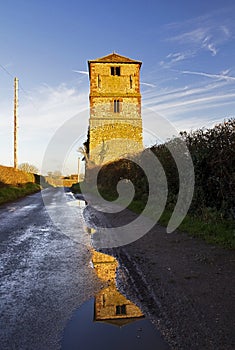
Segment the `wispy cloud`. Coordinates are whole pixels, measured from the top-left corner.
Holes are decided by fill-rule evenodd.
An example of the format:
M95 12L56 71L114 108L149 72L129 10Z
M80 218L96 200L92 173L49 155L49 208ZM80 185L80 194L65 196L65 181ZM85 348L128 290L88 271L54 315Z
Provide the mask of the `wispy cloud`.
M220 27L223 32L224 32L225 36L225 37L229 38L231 36L231 32L230 32L229 28L224 25L220 25L222 26Z
M165 38L164 40L177 46L179 51L175 52L174 51L167 55L165 59L159 63L163 66L168 66L176 64L176 63L197 55L202 51L208 51L212 56L216 56L219 52L222 45L233 37L232 32L234 28L234 24L232 21L228 20L226 16L221 17L220 13L213 12L209 15L201 16L182 22L168 24L165 28Z
M206 36L201 45L201 47L206 49L211 52L212 56L216 56L217 52L218 54L218 49L217 49L212 41L211 37L210 36Z
M162 87L158 84L158 88L143 92L143 107L150 108L156 113L168 118L179 130L189 130L206 126L211 127L214 120L221 121L227 116L234 115L235 105L235 77L231 75L229 69L224 70L217 74L214 74L206 72L185 70L174 70L172 69L168 71L172 79L172 86ZM205 77L205 79L190 79L185 85L179 86L179 84L183 84L186 80L179 77L184 74L187 75L191 74L200 77ZM152 120L148 120L148 129L153 131L156 127L156 122L153 115ZM174 81L177 77L179 78L176 84Z
M32 133L25 133L25 137L28 139L32 139L43 131L45 136L50 136L52 132L67 120L76 114L88 107L87 91L84 88L82 94L79 88L62 83L55 87L44 84L31 91L30 95L35 105L28 104L26 99L21 101L21 114L24 115L24 129L33 127L33 131L34 135L32 137ZM88 121L81 121L81 130ZM32 114L37 117L32 118Z
M71 118L82 113L82 117L79 118L79 129L77 130L78 138L82 135L87 133L89 119L88 102L88 90L83 86L76 87L63 83L55 87L44 84L37 87L26 95L21 94L19 109L19 162L30 162L40 168L44 152L47 146L57 129L65 123ZM9 120L12 120L12 112L8 107L1 104L0 109L1 120L4 127L0 138L1 160L2 163L8 165L11 158L12 151L9 147L12 143L12 132ZM76 153L74 164L77 164ZM29 98L34 102L29 104Z
M179 29L180 33L174 36L167 38L168 41L172 41L177 42L182 44L189 43L193 44L192 43L196 44L201 43L207 38L208 38L208 28L207 28L199 27L201 28L191 29L193 30L188 30L185 28Z
M235 88L231 89L230 92L226 89L223 91L220 89L227 85L222 81L215 84L208 85L191 88L184 88L177 90L173 90L166 93L158 94L157 93L150 95L149 94L143 95L143 98L145 106L153 107L160 111L168 111L172 115L179 114L185 106L191 113L197 105L200 106L201 110L210 104L211 107L215 107L215 103L221 103L221 105L227 103L231 103L235 104L234 98L235 96Z
M141 85L148 86L153 88L157 86L155 85L150 83L140 82Z
M227 75L229 72L229 70L227 70L219 74L212 74L204 72L187 71L185 70L186 71L181 71L182 74L187 74L198 75L210 78L215 79L230 81L234 82L235 81L235 77Z
M201 50L206 50L210 52L213 57L218 53L218 49L217 45L222 41L221 34L225 31L216 29L217 35L215 35L215 28L212 26L206 26L204 27L199 27L193 30L181 29L184 31L179 34L171 37L166 40L177 43L184 47L188 47L187 46L191 48L191 52L195 55L195 53ZM187 57L189 55L186 55L186 59Z
M195 53L196 52L192 51L188 50L188 51L177 52L173 52L167 55L165 59L161 61L160 62L160 66L162 66L164 68L169 68L173 65L181 61L183 61L190 58L194 57Z
M73 70L73 72L85 75L89 75L89 72L88 71L78 70Z
M168 103L174 101L174 105L183 99L187 99L188 100L193 96L200 96L198 97L203 96L210 94L214 94L214 91L222 88L227 84L221 81L213 84L209 84L196 86L190 86L192 87L186 86L181 88L175 89L174 88L169 90L170 91L163 91L159 93L156 93L156 91L153 91L152 94L148 93L142 96L145 98L145 103L147 103L153 105L159 106L164 103Z

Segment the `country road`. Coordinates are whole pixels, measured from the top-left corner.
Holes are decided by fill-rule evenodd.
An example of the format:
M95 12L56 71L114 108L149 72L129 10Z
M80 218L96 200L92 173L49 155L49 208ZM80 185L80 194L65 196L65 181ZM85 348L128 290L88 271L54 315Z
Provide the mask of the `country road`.
M235 263L234 252L211 245L177 231L169 235L162 226L157 225L143 237L130 244L115 248L101 249L100 252L114 256L119 262L116 281L119 291L142 311L147 321L140 327L139 321L131 328L126 327L112 338L114 330L106 325L101 333L99 322L94 325L93 315L94 309L92 298L101 292L107 285L99 279L91 263L93 248L99 225L108 228L112 225L121 227L126 218L132 220L136 215L127 210L120 216L115 215L112 222L106 222L101 212L97 214L90 203L85 207L85 201L76 200L71 193L58 189L48 189L15 202L0 206L0 253L1 257L0 274L1 278L0 293L1 316L0 321L0 350L37 350L78 349L109 349L110 345L105 341L108 335L111 339L112 348L133 349L150 349L150 343L154 349L197 350L233 350L235 345L234 330L234 288L235 284L234 273ZM79 342L77 337L79 329L84 337ZM92 226L96 230L91 243L91 236ZM70 347L71 333L76 341ZM104 342L99 347L96 337ZM90 348L87 341L88 337L91 342Z
M60 190L46 189L43 194L47 207L46 211L40 192L18 201L0 207L0 220L1 264L0 268L1 282L0 293L1 309L0 332L0 350L19 349L29 350L46 349L59 349L62 331L72 311L92 296L100 289L101 285L90 264L91 252L90 238L85 228L85 224L82 214L82 207L73 205L69 206L69 192L67 196L67 204L62 200L64 196ZM58 217L58 223L52 222L51 217Z

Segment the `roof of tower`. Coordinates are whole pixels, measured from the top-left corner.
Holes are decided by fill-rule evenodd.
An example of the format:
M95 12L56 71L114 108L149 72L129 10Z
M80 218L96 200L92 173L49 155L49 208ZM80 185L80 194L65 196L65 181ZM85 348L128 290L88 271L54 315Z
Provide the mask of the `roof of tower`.
M104 320L98 319L93 320L96 322L99 322L111 324L115 326L122 327L126 325L134 322L144 318L144 316L139 316L141 317L129 317L125 318L107 319L102 319Z
M88 64L90 64L90 62L97 63L136 63L141 65L143 63L140 61L134 60L130 58L120 55L114 52L110 54L109 55L98 58L94 60L90 60L89 59Z

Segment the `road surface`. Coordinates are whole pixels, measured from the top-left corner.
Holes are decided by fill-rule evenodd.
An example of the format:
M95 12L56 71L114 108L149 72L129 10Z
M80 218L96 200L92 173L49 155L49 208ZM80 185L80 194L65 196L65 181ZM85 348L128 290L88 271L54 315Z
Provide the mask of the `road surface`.
M87 232L82 214L83 206L73 205L74 200L69 201L71 194L67 193L67 201L64 201L64 190L52 189L46 189L43 193L46 208L40 192L10 204L0 206L0 238L1 262L0 269L1 281L0 292L1 308L0 331L0 350L18 349L29 350L59 349L63 329L71 315L72 311L88 300L102 287L90 263L91 253L90 237Z
M98 292L103 287L90 263L92 250L90 236L84 218L96 228L100 221L105 224L105 219L94 214L89 205L83 213L84 202L75 201L70 192L64 193L63 189L48 189L43 191L43 197L38 193L16 202L0 207L0 248L1 259L0 270L1 278L0 295L1 307L0 330L0 350L58 350L62 343L63 331L76 310ZM210 245L198 239L194 239L185 234L178 232L166 234L165 229L157 225L148 234L131 244L113 249L107 249L103 252L117 257L119 264L117 279L119 289L142 310L145 316L150 318L173 349L187 350L191 349L230 350L234 349L234 275L234 252ZM114 227L123 225L123 217L117 217ZM124 214L131 218L134 214L129 212ZM74 324L76 334L78 325ZM83 343L80 348L86 350Z

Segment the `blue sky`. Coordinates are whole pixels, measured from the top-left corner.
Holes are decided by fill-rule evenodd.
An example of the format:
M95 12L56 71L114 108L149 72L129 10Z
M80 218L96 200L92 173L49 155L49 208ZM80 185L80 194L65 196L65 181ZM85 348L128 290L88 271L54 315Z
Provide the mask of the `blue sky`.
M107 55L113 51L143 62L141 73L141 85L143 112L143 123L147 135L149 129L154 134L153 138L146 136L146 144L160 138L156 114L166 119L177 130L192 130L203 127L210 127L227 117L234 116L235 104L235 4L233 0L166 1L86 1L64 0L55 1L17 0L1 1L0 14L0 137L0 164L13 165L13 77L17 76L20 80L19 129L19 162L30 162L40 168L45 150L55 131L76 114L80 115L78 142L72 145L63 171L68 173L76 171L77 149L87 130L89 117L88 106L89 83L87 74L73 71L87 71L87 60ZM144 115L145 108L151 108L151 113ZM57 166L52 164L52 170Z

